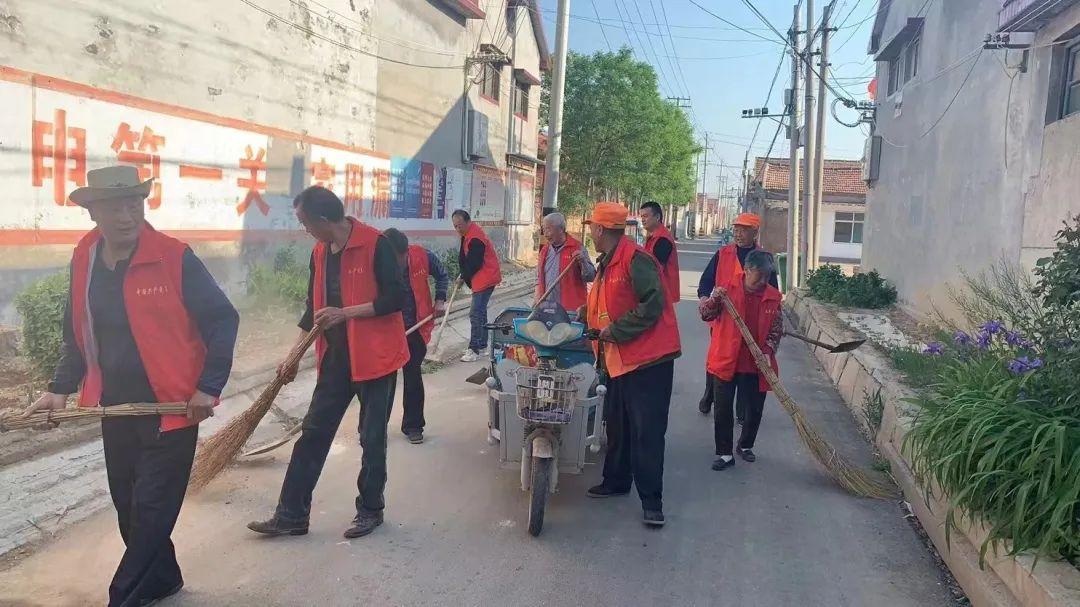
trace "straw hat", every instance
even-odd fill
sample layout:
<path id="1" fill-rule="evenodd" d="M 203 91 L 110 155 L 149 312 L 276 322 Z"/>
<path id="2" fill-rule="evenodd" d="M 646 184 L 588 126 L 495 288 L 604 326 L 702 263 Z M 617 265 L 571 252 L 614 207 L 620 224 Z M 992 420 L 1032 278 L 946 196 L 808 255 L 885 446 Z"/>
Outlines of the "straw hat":
<path id="1" fill-rule="evenodd" d="M 153 178 L 144 181 L 140 181 L 137 168 L 130 166 L 111 166 L 93 170 L 87 172 L 87 186 L 76 189 L 69 195 L 69 199 L 77 205 L 85 207 L 94 202 L 132 197 L 146 198 L 151 190 Z"/>

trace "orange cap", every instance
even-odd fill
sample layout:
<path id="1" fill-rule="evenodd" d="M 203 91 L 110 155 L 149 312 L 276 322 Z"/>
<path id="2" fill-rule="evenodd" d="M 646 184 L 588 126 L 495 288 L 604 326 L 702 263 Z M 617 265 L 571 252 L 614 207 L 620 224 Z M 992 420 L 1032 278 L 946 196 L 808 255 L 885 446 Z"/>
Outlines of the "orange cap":
<path id="1" fill-rule="evenodd" d="M 750 227 L 755 229 L 760 228 L 761 221 L 758 215 L 751 213 L 742 213 L 736 217 L 733 225 L 738 226 Z"/>
<path id="2" fill-rule="evenodd" d="M 599 202 L 594 207 L 591 218 L 584 223 L 589 224 L 595 224 L 609 229 L 625 228 L 629 212 L 628 208 L 621 204 L 613 202 Z"/>

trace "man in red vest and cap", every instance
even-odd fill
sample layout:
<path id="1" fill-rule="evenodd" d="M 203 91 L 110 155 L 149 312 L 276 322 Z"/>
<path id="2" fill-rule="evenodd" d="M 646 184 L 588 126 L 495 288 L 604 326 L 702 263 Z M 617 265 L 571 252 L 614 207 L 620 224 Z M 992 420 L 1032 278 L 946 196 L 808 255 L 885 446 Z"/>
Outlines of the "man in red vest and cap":
<path id="1" fill-rule="evenodd" d="M 740 269 L 723 283 L 715 287 L 712 296 L 702 300 L 699 306 L 702 319 L 712 325 L 706 368 L 712 380 L 717 409 L 714 419 L 714 436 L 716 455 L 712 468 L 718 471 L 734 466 L 734 452 L 748 462 L 757 460 L 753 450 L 769 386 L 759 370 L 734 320 L 723 305 L 719 293 L 725 291 L 750 330 L 755 342 L 769 360 L 772 371 L 779 373 L 775 355 L 783 332 L 781 305 L 782 297 L 778 289 L 768 284 L 768 277 L 776 270 L 773 255 L 756 249 L 747 255 Z M 746 416 L 738 443 L 733 445 L 733 409 L 736 399 L 742 402 L 742 409 Z"/>
<path id="2" fill-rule="evenodd" d="M 455 229 L 461 237 L 459 253 L 460 281 L 469 286 L 473 294 L 470 313 L 471 334 L 469 344 L 461 358 L 461 362 L 475 362 L 488 345 L 487 316 L 488 304 L 495 287 L 501 282 L 501 268 L 494 246 L 481 227 L 473 222 L 468 212 L 461 208 L 452 213 L 452 221 Z"/>
<path id="3" fill-rule="evenodd" d="M 761 221 L 759 216 L 753 213 L 743 213 L 737 216 L 733 224 L 733 242 L 718 249 L 703 272 L 699 280 L 698 291 L 699 300 L 709 298 L 715 286 L 723 284 L 742 270 L 744 261 L 750 252 L 761 249 L 757 242 Z M 699 411 L 703 414 L 708 414 L 712 408 L 714 389 L 710 375 L 706 372 L 706 390 L 699 404 Z M 741 425 L 745 418 L 740 402 L 736 404 L 736 419 Z M 769 286 L 778 288 L 777 272 L 773 271 L 768 278 Z"/>
<path id="4" fill-rule="evenodd" d="M 436 255 L 420 245 L 410 244 L 407 236 L 395 228 L 389 228 L 383 232 L 397 255 L 398 264 L 402 273 L 402 284 L 405 291 L 402 312 L 405 327 L 409 329 L 430 316 L 428 320 L 407 337 L 410 357 L 403 369 L 403 413 L 401 430 L 412 444 L 421 444 L 426 423 L 424 416 L 425 395 L 422 371 L 422 366 L 435 324 L 434 319 L 444 315 L 449 279 L 447 272 Z M 429 278 L 433 278 L 435 291 L 433 300 Z"/>
<path id="5" fill-rule="evenodd" d="M 674 304 L 681 300 L 680 290 L 680 276 L 678 256 L 674 238 L 663 222 L 663 212 L 659 202 L 649 201 L 642 205 L 639 212 L 641 222 L 648 235 L 644 244 L 644 248 L 657 259 L 661 267 L 661 275 L 669 298 Z"/>
<path id="6" fill-rule="evenodd" d="M 557 211 L 545 216 L 542 221 L 542 232 L 547 242 L 540 249 L 538 269 L 538 283 L 535 296 L 537 302 L 551 288 L 549 300 L 559 302 L 567 312 L 575 312 L 586 303 L 587 293 L 587 284 L 594 280 L 596 269 L 580 242 L 567 233 L 565 216 Z M 574 266 L 560 281 L 559 276 L 570 266 Z"/>
<path id="7" fill-rule="evenodd" d="M 656 259 L 624 235 L 629 210 L 617 203 L 601 202 L 596 205 L 589 221 L 592 238 L 602 255 L 595 284 L 589 294 L 585 317 L 591 332 L 597 332 L 595 346 L 598 359 L 608 379 L 605 406 L 608 440 L 602 483 L 587 490 L 590 497 L 603 498 L 628 494 L 632 485 L 636 485 L 643 509 L 643 523 L 661 527 L 664 523 L 662 493 L 665 440 L 673 381 L 674 361 L 681 353 L 680 337 L 673 307 L 663 285 L 660 267 Z"/>
<path id="8" fill-rule="evenodd" d="M 317 242 L 312 252 L 306 310 L 299 324 L 302 331 L 298 341 L 316 327 L 323 332 L 316 341 L 318 378 L 299 438 L 294 447 L 274 515 L 266 521 L 248 523 L 254 532 L 270 535 L 304 535 L 308 530 L 313 491 L 343 416 L 354 398 L 360 399 L 359 441 L 363 451 L 355 504 L 357 514 L 344 534 L 348 539 L 366 536 L 383 523 L 388 419 L 396 389 L 397 373 L 410 358 L 402 312 L 404 290 L 396 253 L 387 238 L 377 230 L 345 214 L 343 203 L 331 190 L 313 185 L 299 194 L 294 201 L 297 220 Z M 297 367 L 281 367 L 278 375 L 290 382 L 296 377 Z"/>
<path id="9" fill-rule="evenodd" d="M 129 403 L 187 403 L 187 415 L 125 416 L 102 419 L 101 427 L 109 488 L 126 548 L 109 588 L 109 606 L 142 606 L 179 592 L 185 585 L 170 537 L 185 496 L 196 445 L 199 423 L 212 413 L 230 373 L 239 320 L 237 312 L 203 264 L 185 243 L 160 233 L 146 222 L 144 204 L 154 180 L 141 181 L 135 167 L 113 166 L 87 172 L 88 185 L 71 192 L 70 201 L 87 209 L 96 227 L 77 243 L 70 268 L 70 291 L 64 316 L 62 357 L 47 391 L 27 412 L 65 408 L 67 397 L 81 388 L 78 407 L 106 407 Z"/>

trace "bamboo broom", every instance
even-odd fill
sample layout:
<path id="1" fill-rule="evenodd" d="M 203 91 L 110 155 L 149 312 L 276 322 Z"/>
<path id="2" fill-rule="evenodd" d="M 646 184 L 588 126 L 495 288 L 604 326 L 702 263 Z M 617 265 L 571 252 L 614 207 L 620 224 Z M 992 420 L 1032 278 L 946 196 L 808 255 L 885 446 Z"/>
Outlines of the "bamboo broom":
<path id="1" fill-rule="evenodd" d="M 249 408 L 231 420 L 219 431 L 201 445 L 195 458 L 189 482 L 189 491 L 197 491 L 204 487 L 220 473 L 237 455 L 251 436 L 273 403 L 279 392 L 286 383 L 282 376 L 275 376 Z M 296 345 L 286 358 L 283 366 L 288 367 L 296 366 L 321 332 L 321 327 L 316 326 L 304 336 L 303 340 Z"/>
<path id="2" fill-rule="evenodd" d="M 849 492 L 858 496 L 885 499 L 895 496 L 895 490 L 870 477 L 864 472 L 847 461 L 823 438 L 805 417 L 772 369 L 725 290 L 719 290 L 720 298 L 726 310 L 734 320 L 759 370 L 776 395 L 781 404 L 790 416 L 800 437 L 816 459 L 839 485 Z"/>
<path id="3" fill-rule="evenodd" d="M 187 411 L 187 403 L 132 403 L 99 407 L 82 407 L 38 412 L 28 415 L 12 410 L 0 415 L 0 432 L 30 428 L 46 425 L 57 425 L 61 422 L 89 418 L 101 418 L 142 415 L 185 415 Z"/>

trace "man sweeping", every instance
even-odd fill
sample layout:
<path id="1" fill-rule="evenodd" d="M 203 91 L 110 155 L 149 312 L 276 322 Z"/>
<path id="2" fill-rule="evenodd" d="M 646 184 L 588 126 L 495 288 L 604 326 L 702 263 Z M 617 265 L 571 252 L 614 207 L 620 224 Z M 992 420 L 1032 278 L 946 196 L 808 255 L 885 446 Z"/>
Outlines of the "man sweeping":
<path id="1" fill-rule="evenodd" d="M 459 253 L 460 281 L 469 286 L 472 292 L 470 319 L 471 330 L 469 343 L 460 360 L 464 362 L 475 362 L 488 345 L 487 316 L 488 304 L 495 288 L 501 281 L 501 270 L 497 254 L 494 246 L 481 227 L 472 221 L 468 212 L 460 208 L 452 213 L 452 224 L 461 237 Z"/>
<path id="2" fill-rule="evenodd" d="M 587 490 L 590 497 L 604 498 L 628 494 L 632 485 L 636 485 L 643 509 L 643 522 L 650 526 L 662 526 L 665 521 L 662 496 L 665 438 L 673 383 L 674 361 L 681 353 L 680 338 L 673 307 L 667 294 L 656 259 L 625 236 L 628 209 L 618 203 L 603 202 L 596 204 L 589 222 L 593 240 L 602 254 L 595 285 L 589 294 L 585 318 L 591 331 L 600 331 L 595 344 L 598 359 L 609 378 L 605 406 L 608 440 L 602 483 Z"/>
<path id="3" fill-rule="evenodd" d="M 418 245 L 410 244 L 407 236 L 395 228 L 389 228 L 384 233 L 397 255 L 398 264 L 402 273 L 402 285 L 405 290 L 402 312 L 405 327 L 410 328 L 426 318 L 433 317 L 407 337 L 410 357 L 403 369 L 403 413 L 401 430 L 411 444 L 420 444 L 424 441 L 423 433 L 426 422 L 424 416 L 425 395 L 422 372 L 422 365 L 435 324 L 434 319 L 442 316 L 445 312 L 449 276 L 436 254 Z M 433 304 L 429 278 L 433 279 L 435 291 Z"/>
<path id="4" fill-rule="evenodd" d="M 758 250 L 749 252 L 743 263 L 743 268 L 721 285 L 717 285 L 709 298 L 702 299 L 699 308 L 702 320 L 711 323 L 711 338 L 707 358 L 707 371 L 711 377 L 717 409 L 714 419 L 714 435 L 716 458 L 711 469 L 721 471 L 734 466 L 734 453 L 749 463 L 757 459 L 753 451 L 769 386 L 760 372 L 732 316 L 725 311 L 719 293 L 724 290 L 731 299 L 736 310 L 746 323 L 756 343 L 769 360 L 772 370 L 779 374 L 775 354 L 783 333 L 780 291 L 768 283 L 768 278 L 776 270 L 773 255 Z M 734 422 L 732 409 L 737 398 L 746 416 L 738 443 L 733 445 Z"/>
<path id="5" fill-rule="evenodd" d="M 542 232 L 547 242 L 542 246 L 539 254 L 538 281 L 535 298 L 537 303 L 544 293 L 551 289 L 548 301 L 558 301 L 566 311 L 575 312 L 586 303 L 588 285 L 595 277 L 596 269 L 580 242 L 567 233 L 565 216 L 556 211 L 545 216 L 542 220 Z M 559 277 L 571 265 L 575 265 L 560 281 Z"/>
<path id="6" fill-rule="evenodd" d="M 239 320 L 238 314 L 201 261 L 185 243 L 156 231 L 145 219 L 145 202 L 154 180 L 141 181 L 135 167 L 116 166 L 87 171 L 87 185 L 70 193 L 70 201 L 87 209 L 96 227 L 77 243 L 70 266 L 70 289 L 63 322 L 63 354 L 48 390 L 27 412 L 65 408 L 67 397 L 81 388 L 78 407 L 104 407 L 132 403 L 187 402 L 187 415 L 131 416 L 102 418 L 101 429 L 110 492 L 126 549 L 109 587 L 109 606 L 141 607 L 177 593 L 185 586 L 170 537 L 184 500 L 196 446 L 199 423 L 211 415 L 230 373 Z"/>
<path id="7" fill-rule="evenodd" d="M 678 252 L 675 245 L 675 239 L 663 222 L 663 213 L 661 205 L 653 200 L 642 205 L 639 212 L 639 217 L 647 235 L 644 248 L 657 259 L 661 267 L 661 274 L 668 296 L 673 303 L 677 303 L 681 300 L 680 272 L 679 267 Z"/>
<path id="8" fill-rule="evenodd" d="M 316 241 L 311 258 L 307 305 L 299 326 L 304 333 L 317 326 L 324 331 L 316 343 L 318 380 L 283 482 L 276 511 L 270 519 L 247 525 L 254 532 L 270 535 L 304 535 L 308 530 L 313 492 L 343 416 L 354 397 L 361 402 L 359 430 L 362 453 L 355 518 L 344 533 L 346 539 L 370 535 L 383 521 L 388 419 L 396 387 L 397 372 L 410 359 L 402 311 L 404 292 L 396 254 L 388 239 L 376 229 L 345 215 L 342 201 L 329 189 L 312 185 L 294 199 L 296 218 Z M 280 376 L 289 381 L 296 377 L 297 367 L 279 369 Z"/>
<path id="9" fill-rule="evenodd" d="M 742 270 L 745 259 L 750 252 L 761 249 L 757 242 L 761 221 L 759 216 L 753 213 L 743 213 L 737 216 L 733 224 L 733 242 L 719 248 L 712 258 L 699 279 L 698 293 L 699 301 L 710 297 L 715 286 L 724 284 Z M 699 402 L 699 411 L 703 414 L 708 414 L 712 408 L 714 388 L 710 374 L 706 373 L 706 386 L 704 394 Z M 778 288 L 777 272 L 773 271 L 768 280 L 771 287 Z M 744 412 L 737 403 L 736 419 L 741 425 L 745 418 Z"/>

